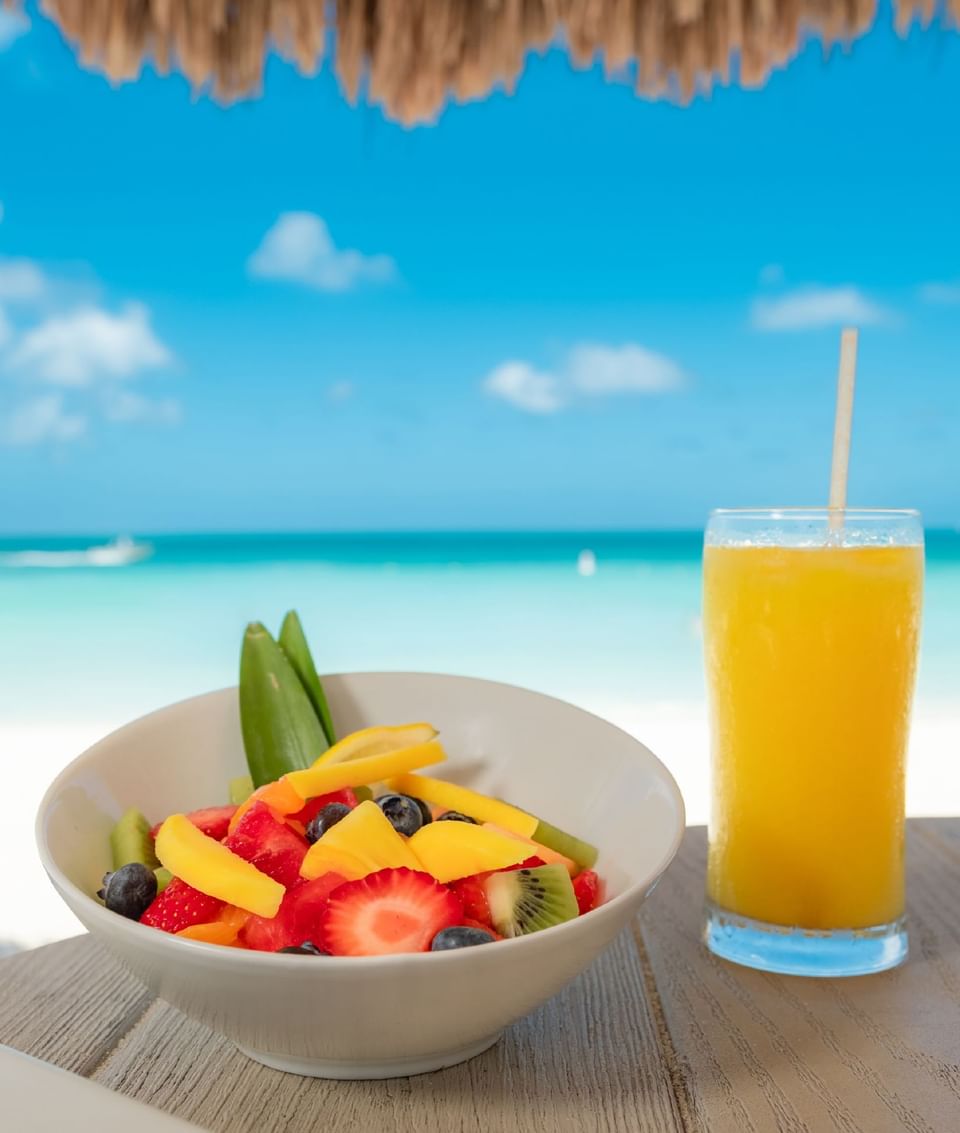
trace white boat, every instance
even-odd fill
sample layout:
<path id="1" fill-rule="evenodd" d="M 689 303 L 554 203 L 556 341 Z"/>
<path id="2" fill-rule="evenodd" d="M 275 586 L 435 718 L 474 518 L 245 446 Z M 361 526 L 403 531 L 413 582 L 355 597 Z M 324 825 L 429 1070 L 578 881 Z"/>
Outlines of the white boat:
<path id="1" fill-rule="evenodd" d="M 579 574 L 584 577 L 591 577 L 596 573 L 597 565 L 596 554 L 591 550 L 585 549 L 580 552 L 577 562 L 577 569 Z"/>
<path id="2" fill-rule="evenodd" d="M 0 555 L 0 566 L 9 567 L 53 568 L 99 567 L 116 567 L 129 565 L 144 560 L 153 554 L 152 544 L 136 542 L 127 536 L 120 536 L 107 543 L 76 550 L 23 550 Z"/>

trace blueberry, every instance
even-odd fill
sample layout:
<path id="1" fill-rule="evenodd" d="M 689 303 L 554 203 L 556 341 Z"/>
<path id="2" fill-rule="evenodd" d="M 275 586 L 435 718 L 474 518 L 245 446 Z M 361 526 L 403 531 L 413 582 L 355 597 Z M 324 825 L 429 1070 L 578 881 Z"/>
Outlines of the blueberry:
<path id="1" fill-rule="evenodd" d="M 388 794 L 377 799 L 377 803 L 391 824 L 398 833 L 408 836 L 415 834 L 423 824 L 422 812 L 416 800 L 407 796 L 398 794 Z"/>
<path id="2" fill-rule="evenodd" d="M 454 926 L 440 931 L 433 939 L 431 946 L 431 951 L 451 950 L 494 942 L 494 936 L 485 930 L 469 926 Z"/>
<path id="3" fill-rule="evenodd" d="M 329 803 L 320 810 L 308 824 L 305 831 L 306 837 L 311 844 L 317 842 L 325 832 L 348 815 L 351 811 L 350 807 L 342 803 Z"/>
<path id="4" fill-rule="evenodd" d="M 422 818 L 422 824 L 427 825 L 433 821 L 432 812 L 428 804 L 423 800 L 414 796 L 407 796 L 417 805 L 420 810 Z"/>
<path id="5" fill-rule="evenodd" d="M 475 819 L 455 810 L 449 810 L 438 817 L 437 821 L 458 821 L 473 824 L 478 824 Z"/>
<path id="6" fill-rule="evenodd" d="M 279 953 L 318 956 L 327 956 L 331 954 L 309 941 L 304 941 L 299 945 L 285 947 L 277 951 Z"/>
<path id="7" fill-rule="evenodd" d="M 130 919 L 138 921 L 157 895 L 157 878 L 153 871 L 140 862 L 132 862 L 104 876 L 103 899 L 108 909 Z"/>

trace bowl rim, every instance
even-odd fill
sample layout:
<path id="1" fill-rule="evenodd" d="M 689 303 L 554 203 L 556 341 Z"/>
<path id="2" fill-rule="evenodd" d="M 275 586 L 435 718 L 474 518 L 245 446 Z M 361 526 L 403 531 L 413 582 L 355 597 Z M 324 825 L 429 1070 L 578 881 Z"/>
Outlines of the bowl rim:
<path id="1" fill-rule="evenodd" d="M 282 965 L 289 972 L 291 964 L 303 963 L 300 956 L 235 948 L 178 937 L 113 913 L 66 877 L 54 861 L 46 843 L 44 827 L 48 812 L 65 779 L 92 758 L 100 744 L 121 732 L 200 700 L 210 700 L 238 691 L 235 684 L 186 697 L 136 717 L 103 736 L 71 760 L 50 783 L 40 800 L 34 823 L 34 835 L 41 863 L 58 893 L 66 901 L 65 892 L 86 906 L 95 921 L 103 918 L 104 934 L 125 933 L 151 950 L 175 949 L 170 956 L 219 957 L 227 966 L 245 970 L 251 965 Z M 519 685 L 461 674 L 398 670 L 359 670 L 349 672 L 321 674 L 321 679 L 382 678 L 414 678 L 455 681 L 499 687 L 571 708 L 620 734 L 645 753 L 676 807 L 678 821 L 667 851 L 661 854 L 654 868 L 615 897 L 583 915 L 540 932 L 498 941 L 497 956 L 504 946 L 529 949 L 542 946 L 544 938 L 559 945 L 561 931 L 571 940 L 575 933 L 589 931 L 589 926 L 617 919 L 651 892 L 676 856 L 686 829 L 686 815 L 684 799 L 670 770 L 647 745 L 608 720 L 569 701 Z M 473 948 L 442 952 L 401 953 L 373 956 L 324 956 L 322 964 L 306 965 L 305 970 L 344 972 L 344 965 L 354 972 L 358 963 L 369 970 L 379 966 L 392 970 L 395 964 L 456 963 L 476 952 Z"/>

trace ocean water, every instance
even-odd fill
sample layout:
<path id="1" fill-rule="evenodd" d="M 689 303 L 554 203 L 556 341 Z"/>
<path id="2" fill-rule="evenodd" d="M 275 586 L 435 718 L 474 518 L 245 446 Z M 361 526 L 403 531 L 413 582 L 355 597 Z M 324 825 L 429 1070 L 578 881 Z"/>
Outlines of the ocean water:
<path id="1" fill-rule="evenodd" d="M 153 555 L 129 566 L 16 567 L 26 550 L 76 555 L 97 540 L 0 540 L 0 743 L 8 795 L 18 800 L 0 829 L 0 856 L 18 868 L 0 871 L 0 946 L 40 944 L 80 930 L 45 879 L 33 849 L 32 818 L 46 785 L 69 760 L 116 726 L 166 703 L 235 682 L 244 624 L 255 618 L 276 629 L 288 607 L 300 610 L 320 671 L 409 670 L 454 672 L 508 681 L 564 697 L 614 721 L 644 741 L 662 758 L 680 783 L 690 822 L 704 822 L 709 809 L 708 740 L 701 661 L 700 594 L 701 533 L 680 533 L 520 535 L 208 536 L 148 538 Z M 960 642 L 960 533 L 929 534 L 925 627 L 908 788 L 909 813 L 960 813 L 960 705 L 955 701 Z"/>
<path id="2" fill-rule="evenodd" d="M 627 534 L 199 536 L 149 538 L 153 555 L 129 566 L 52 568 L 0 566 L 0 721 L 27 724 L 33 721 L 119 721 L 176 699 L 235 682 L 242 628 L 252 619 L 277 628 L 285 610 L 294 606 L 301 614 L 321 671 L 396 669 L 450 671 L 511 681 L 580 702 L 689 702 L 703 699 L 700 629 L 700 532 Z M 954 696 L 960 655 L 960 533 L 931 531 L 928 535 L 926 606 L 919 698 L 943 700 Z M 26 548 L 61 552 L 85 547 L 96 540 L 7 540 L 0 540 L 0 564 L 14 560 Z"/>

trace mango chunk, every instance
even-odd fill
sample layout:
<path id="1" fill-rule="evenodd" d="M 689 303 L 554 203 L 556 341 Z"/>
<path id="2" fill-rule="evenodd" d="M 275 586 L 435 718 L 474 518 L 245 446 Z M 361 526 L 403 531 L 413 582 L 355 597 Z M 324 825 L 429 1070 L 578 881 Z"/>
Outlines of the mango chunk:
<path id="1" fill-rule="evenodd" d="M 525 838 L 531 838 L 539 823 L 537 818 L 514 806 L 453 783 L 414 774 L 404 774 L 391 778 L 388 784 L 391 790 L 423 799 L 428 803 L 446 809 L 458 811 L 483 823 L 490 822 L 509 832 Z"/>
<path id="2" fill-rule="evenodd" d="M 307 799 L 345 788 L 365 785 L 378 782 L 418 768 L 442 762 L 447 758 L 445 752 L 438 740 L 405 748 L 398 751 L 348 760 L 329 766 L 322 763 L 303 770 L 288 773 L 283 779 L 301 796 Z"/>
<path id="3" fill-rule="evenodd" d="M 531 838 L 524 838 L 492 823 L 483 823 L 484 827 L 521 841 L 529 847 L 528 857 L 537 856 L 546 864 L 561 864 L 566 868 L 571 877 L 575 877 L 581 870 L 574 860 L 543 844 L 538 842 Z"/>
<path id="4" fill-rule="evenodd" d="M 362 860 L 353 854 L 328 846 L 323 846 L 318 842 L 311 848 L 301 867 L 301 876 L 310 880 L 332 873 L 338 874 L 348 881 L 358 880 L 383 867 L 378 865 L 371 866 L 369 858 Z"/>
<path id="5" fill-rule="evenodd" d="M 443 884 L 481 872 L 503 869 L 521 862 L 532 856 L 529 844 L 525 841 L 489 828 L 460 822 L 436 822 L 423 827 L 409 839 L 408 846 L 421 864 L 421 868 Z"/>
<path id="6" fill-rule="evenodd" d="M 230 946 L 235 944 L 241 929 L 249 918 L 250 914 L 234 906 L 227 905 L 216 920 L 189 926 L 176 934 L 182 937 L 208 943 Z"/>
<path id="7" fill-rule="evenodd" d="M 353 732 L 332 746 L 313 763 L 312 767 L 327 766 L 349 760 L 385 754 L 428 743 L 437 737 L 437 730 L 429 723 L 415 723 L 405 725 L 372 727 Z"/>
<path id="8" fill-rule="evenodd" d="M 328 872 L 341 873 L 351 881 L 381 869 L 406 867 L 419 872 L 422 868 L 406 839 L 395 830 L 376 803 L 365 801 L 352 810 L 350 814 L 334 825 L 309 849 L 301 867 L 301 876 L 312 879 Z"/>
<path id="9" fill-rule="evenodd" d="M 598 857 L 597 848 L 518 808 L 460 786 L 418 775 L 405 774 L 393 778 L 388 784 L 391 790 L 416 796 L 433 805 L 447 809 L 457 810 L 483 823 L 489 822 L 521 837 L 535 840 L 539 844 L 556 851 L 582 868 L 592 868 Z"/>
<path id="10" fill-rule="evenodd" d="M 224 845 L 205 835 L 182 813 L 170 816 L 160 827 L 155 844 L 157 856 L 164 867 L 199 891 L 259 916 L 274 917 L 286 892 L 283 886 L 235 854 Z"/>

